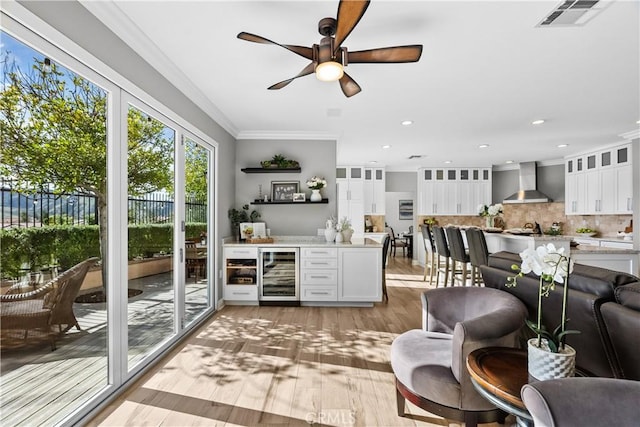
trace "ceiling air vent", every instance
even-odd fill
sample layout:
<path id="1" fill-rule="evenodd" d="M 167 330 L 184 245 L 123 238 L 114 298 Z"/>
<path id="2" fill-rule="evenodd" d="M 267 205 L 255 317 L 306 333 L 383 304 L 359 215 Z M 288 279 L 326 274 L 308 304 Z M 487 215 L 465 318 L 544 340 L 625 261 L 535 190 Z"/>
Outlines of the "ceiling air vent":
<path id="1" fill-rule="evenodd" d="M 606 5 L 598 4 L 599 0 L 566 0 L 549 13 L 541 22 L 536 25 L 539 27 L 554 27 L 581 26 L 594 17 L 598 13 L 606 8 L 608 2 L 602 2 Z"/>

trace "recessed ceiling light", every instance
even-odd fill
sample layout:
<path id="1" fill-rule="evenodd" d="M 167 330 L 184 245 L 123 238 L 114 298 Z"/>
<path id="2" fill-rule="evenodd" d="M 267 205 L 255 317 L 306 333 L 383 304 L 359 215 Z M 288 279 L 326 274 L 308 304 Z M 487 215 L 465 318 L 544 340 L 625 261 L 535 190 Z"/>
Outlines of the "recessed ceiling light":
<path id="1" fill-rule="evenodd" d="M 565 148 L 569 146 L 569 144 L 560 144 L 556 147 L 561 148 Z"/>
<path id="2" fill-rule="evenodd" d="M 443 162 L 446 164 L 450 164 L 453 162 L 451 160 L 447 160 Z"/>
<path id="3" fill-rule="evenodd" d="M 636 124 L 640 124 L 640 120 L 638 120 L 637 119 Z"/>
<path id="4" fill-rule="evenodd" d="M 373 160 L 368 162 L 371 164 L 374 164 L 379 163 L 377 161 Z"/>
<path id="5" fill-rule="evenodd" d="M 383 145 L 382 147 L 383 149 L 387 149 L 391 148 L 391 145 Z"/>
<path id="6" fill-rule="evenodd" d="M 546 121 L 542 119 L 540 119 L 532 121 L 532 124 L 535 125 L 539 125 L 544 123 Z"/>
<path id="7" fill-rule="evenodd" d="M 404 126 L 408 126 L 413 124 L 413 121 L 411 120 L 405 120 L 400 123 Z"/>
<path id="8" fill-rule="evenodd" d="M 508 160 L 504 162 L 507 164 L 511 164 L 515 162 L 512 160 Z"/>
<path id="9" fill-rule="evenodd" d="M 489 144 L 482 144 L 477 147 L 479 148 L 488 148 L 489 146 Z"/>

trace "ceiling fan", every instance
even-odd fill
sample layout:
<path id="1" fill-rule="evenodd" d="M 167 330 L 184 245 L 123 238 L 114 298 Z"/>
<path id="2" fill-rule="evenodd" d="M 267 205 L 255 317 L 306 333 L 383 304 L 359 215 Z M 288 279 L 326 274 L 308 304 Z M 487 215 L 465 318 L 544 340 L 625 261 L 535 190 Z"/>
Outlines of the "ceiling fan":
<path id="1" fill-rule="evenodd" d="M 239 33 L 237 37 L 243 40 L 265 44 L 272 44 L 282 47 L 312 61 L 302 71 L 295 76 L 272 85 L 267 89 L 272 90 L 280 89 L 291 83 L 294 79 L 315 73 L 318 79 L 324 81 L 334 81 L 339 80 L 341 88 L 346 97 L 350 97 L 360 92 L 362 88 L 342 69 L 350 63 L 400 63 L 417 62 L 420 58 L 422 51 L 422 45 L 415 45 L 397 46 L 350 52 L 342 44 L 361 19 L 369 5 L 370 0 L 340 0 L 338 7 L 337 18 L 324 18 L 319 21 L 318 30 L 323 37 L 319 44 L 315 44 L 311 47 L 280 44 L 260 36 L 244 32 Z"/>

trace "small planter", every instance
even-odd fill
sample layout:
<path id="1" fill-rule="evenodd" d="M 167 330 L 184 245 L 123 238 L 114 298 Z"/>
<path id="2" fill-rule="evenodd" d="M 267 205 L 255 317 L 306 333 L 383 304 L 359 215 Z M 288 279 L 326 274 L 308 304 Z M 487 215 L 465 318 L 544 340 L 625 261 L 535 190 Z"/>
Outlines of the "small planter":
<path id="1" fill-rule="evenodd" d="M 528 341 L 528 370 L 530 379 L 542 381 L 544 380 L 573 377 L 575 370 L 575 360 L 576 354 L 575 349 L 565 344 L 564 349 L 558 353 L 554 353 L 548 350 L 547 340 L 543 339 L 540 347 L 537 346 L 538 338 L 533 338 Z"/>

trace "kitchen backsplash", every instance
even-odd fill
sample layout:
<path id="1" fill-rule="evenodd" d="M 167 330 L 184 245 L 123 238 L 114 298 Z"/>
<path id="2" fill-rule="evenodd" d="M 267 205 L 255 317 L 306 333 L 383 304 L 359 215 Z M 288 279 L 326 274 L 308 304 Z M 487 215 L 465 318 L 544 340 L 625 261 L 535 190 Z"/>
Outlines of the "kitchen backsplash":
<path id="1" fill-rule="evenodd" d="M 543 231 L 549 230 L 554 221 L 560 223 L 563 234 L 575 234 L 576 229 L 586 227 L 597 230 L 600 237 L 613 237 L 630 225 L 633 215 L 565 215 L 565 206 L 563 202 L 546 203 L 508 204 L 503 205 L 503 216 L 505 223 L 505 228 L 517 228 L 522 227 L 527 223 L 533 223 L 538 222 Z M 435 218 L 440 225 L 474 225 L 480 227 L 485 227 L 485 218 L 477 216 L 418 216 L 418 225 L 428 218 Z"/>

